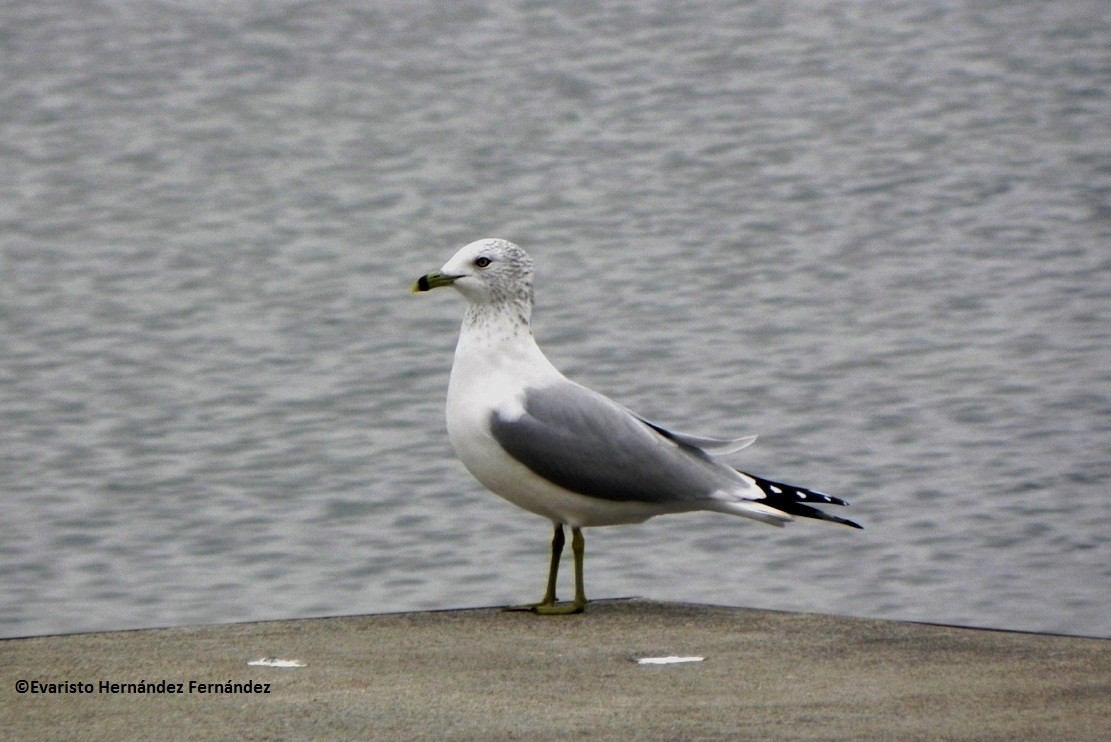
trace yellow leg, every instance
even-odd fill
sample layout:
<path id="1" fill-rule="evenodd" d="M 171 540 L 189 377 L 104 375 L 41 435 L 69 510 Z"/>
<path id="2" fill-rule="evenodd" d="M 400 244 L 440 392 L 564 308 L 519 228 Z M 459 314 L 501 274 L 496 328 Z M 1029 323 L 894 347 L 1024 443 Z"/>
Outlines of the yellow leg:
<path id="1" fill-rule="evenodd" d="M 555 522 L 551 549 L 550 566 L 547 586 L 542 600 L 536 604 L 508 607 L 504 610 L 513 611 L 525 611 L 538 612 L 542 609 L 555 606 L 557 599 L 556 594 L 558 569 L 565 542 L 565 537 L 562 524 Z"/>
<path id="2" fill-rule="evenodd" d="M 551 556 L 548 582 L 544 596 L 538 606 L 553 606 L 556 602 L 557 576 L 562 552 L 565 542 L 565 538 L 562 524 L 556 523 L 554 527 L 554 532 L 551 547 Z"/>
<path id="3" fill-rule="evenodd" d="M 559 605 L 555 603 L 555 580 L 558 564 L 558 556 L 555 549 L 557 539 L 553 539 L 553 552 L 552 565 L 550 570 L 548 590 L 545 595 L 545 600 L 533 607 L 533 611 L 541 615 L 566 615 L 584 612 L 587 602 L 584 587 L 583 568 L 585 548 L 585 541 L 580 528 L 572 526 L 572 549 L 575 565 L 575 596 L 572 603 Z M 563 539 L 562 528 L 557 524 L 558 541 L 562 551 Z M 546 602 L 550 595 L 551 602 Z"/>

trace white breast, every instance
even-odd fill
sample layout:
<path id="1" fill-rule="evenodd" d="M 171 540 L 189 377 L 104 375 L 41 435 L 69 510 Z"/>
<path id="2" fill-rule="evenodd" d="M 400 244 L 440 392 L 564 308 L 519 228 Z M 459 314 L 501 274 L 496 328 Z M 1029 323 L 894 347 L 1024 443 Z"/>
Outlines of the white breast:
<path id="1" fill-rule="evenodd" d="M 489 422 L 492 413 L 511 418 L 524 414 L 524 389 L 564 379 L 542 353 L 526 327 L 520 325 L 500 327 L 468 327 L 464 325 L 457 348 L 448 389 L 447 426 L 450 441 L 458 457 L 475 478 L 493 492 L 520 507 L 547 518 L 563 522 L 575 522 L 583 519 L 574 516 L 588 499 L 543 481 L 504 451 L 491 434 Z"/>

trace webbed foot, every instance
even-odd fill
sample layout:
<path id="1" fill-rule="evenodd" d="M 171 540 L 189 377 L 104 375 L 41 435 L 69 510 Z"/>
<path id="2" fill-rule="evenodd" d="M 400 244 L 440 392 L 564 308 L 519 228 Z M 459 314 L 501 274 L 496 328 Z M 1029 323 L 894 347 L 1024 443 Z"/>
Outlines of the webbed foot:
<path id="1" fill-rule="evenodd" d="M 559 615 L 570 615 L 584 613 L 586 606 L 586 601 L 576 601 L 578 600 L 567 603 L 557 603 L 547 604 L 541 603 L 532 607 L 532 611 L 538 615 L 544 615 L 548 616 Z"/>

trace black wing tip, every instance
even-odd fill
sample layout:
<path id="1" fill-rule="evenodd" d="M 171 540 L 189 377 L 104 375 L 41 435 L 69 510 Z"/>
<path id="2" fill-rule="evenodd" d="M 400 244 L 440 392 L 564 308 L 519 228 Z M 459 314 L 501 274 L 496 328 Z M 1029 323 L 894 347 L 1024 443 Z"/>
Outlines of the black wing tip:
<path id="1" fill-rule="evenodd" d="M 851 520 L 832 515 L 818 509 L 802 503 L 797 502 L 791 503 L 777 503 L 767 502 L 768 505 L 789 514 L 801 517 L 836 523 L 858 529 L 863 530 L 863 526 Z"/>
<path id="2" fill-rule="evenodd" d="M 814 504 L 825 504 L 847 506 L 849 503 L 843 499 L 810 489 L 773 481 L 742 471 L 741 473 L 752 479 L 765 495 L 764 504 L 788 514 L 832 522 L 863 530 L 863 526 L 851 520 L 828 514 L 812 506 Z"/>
<path id="3" fill-rule="evenodd" d="M 756 484 L 764 493 L 767 499 L 767 504 L 776 506 L 780 503 L 797 502 L 827 504 L 843 506 L 848 506 L 848 502 L 840 498 L 803 487 L 765 479 L 751 473 L 740 471 L 746 476 L 754 480 Z"/>
<path id="4" fill-rule="evenodd" d="M 835 523 L 839 523 L 842 525 L 848 525 L 849 528 L 859 529 L 863 531 L 865 527 L 856 521 L 852 521 L 847 518 L 838 518 L 837 515 L 829 515 L 827 514 L 823 520 L 830 520 Z"/>

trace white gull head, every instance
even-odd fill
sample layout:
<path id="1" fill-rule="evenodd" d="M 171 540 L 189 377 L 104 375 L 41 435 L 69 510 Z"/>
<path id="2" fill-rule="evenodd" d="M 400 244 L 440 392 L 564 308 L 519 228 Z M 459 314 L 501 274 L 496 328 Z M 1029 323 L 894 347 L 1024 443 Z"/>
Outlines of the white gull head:
<path id="1" fill-rule="evenodd" d="M 473 313 L 484 314 L 490 310 L 508 313 L 526 325 L 530 320 L 533 297 L 533 263 L 528 254 L 515 244 L 502 239 L 489 238 L 473 242 L 463 247 L 439 270 L 422 277 L 414 287 L 414 291 L 425 291 L 442 286 L 452 285 L 467 299 Z"/>

